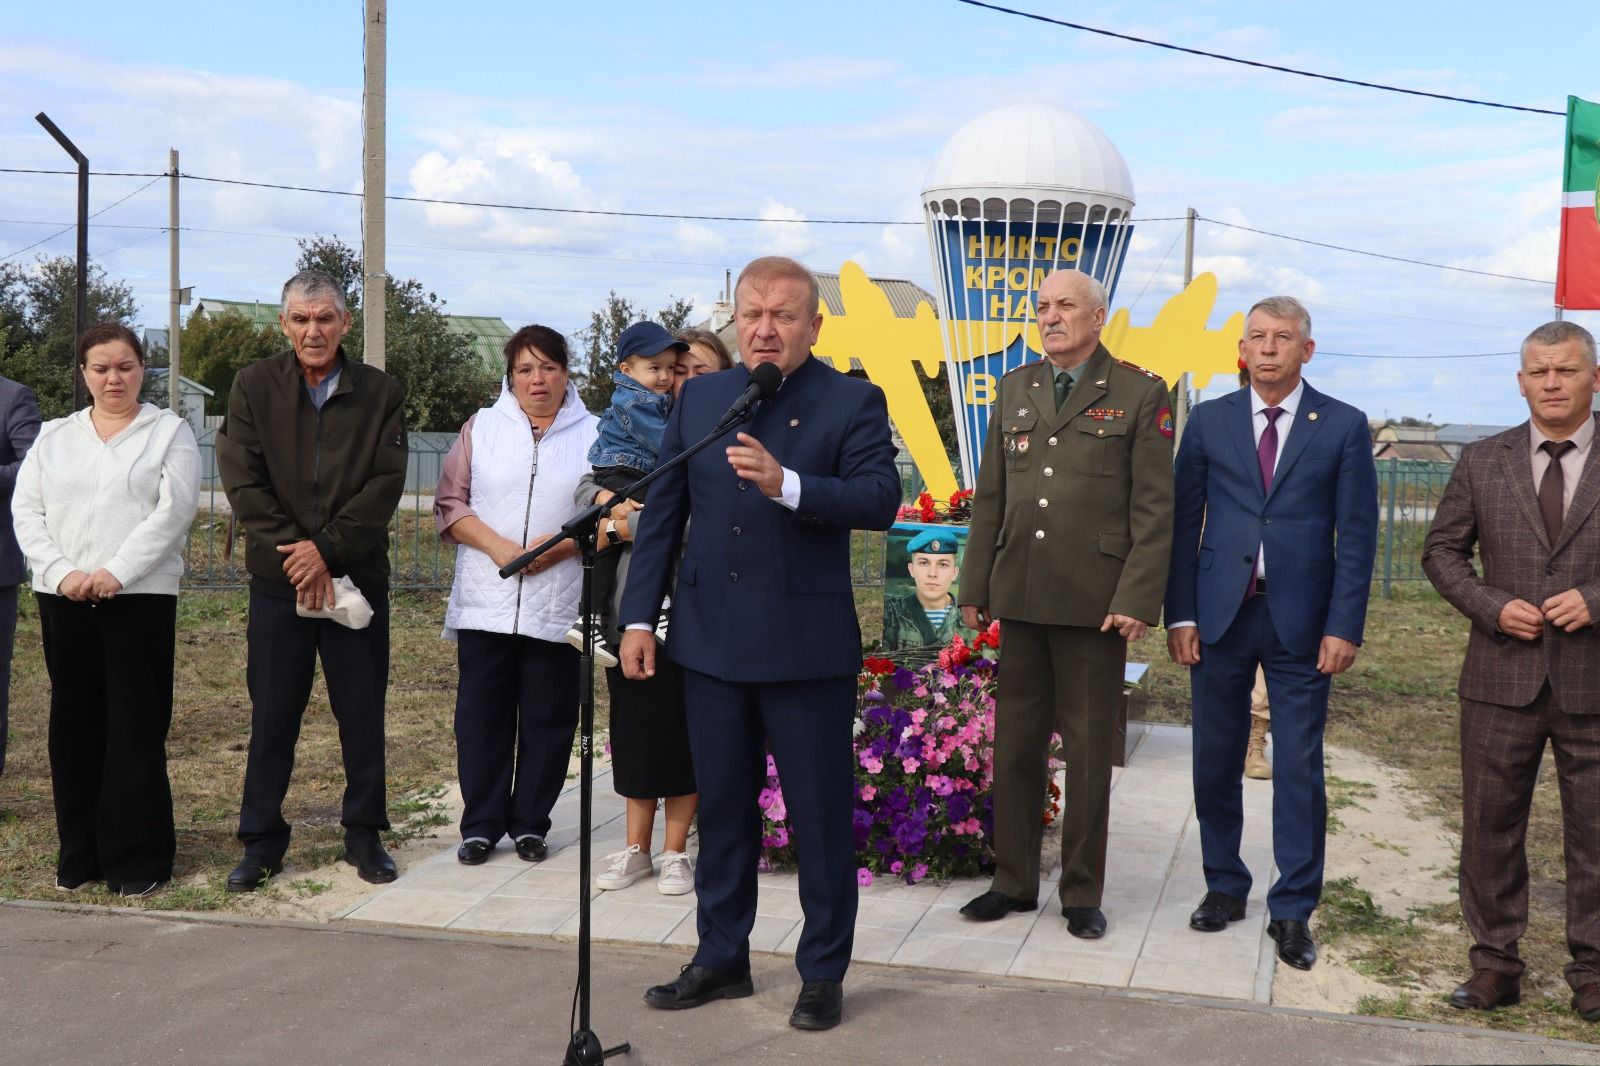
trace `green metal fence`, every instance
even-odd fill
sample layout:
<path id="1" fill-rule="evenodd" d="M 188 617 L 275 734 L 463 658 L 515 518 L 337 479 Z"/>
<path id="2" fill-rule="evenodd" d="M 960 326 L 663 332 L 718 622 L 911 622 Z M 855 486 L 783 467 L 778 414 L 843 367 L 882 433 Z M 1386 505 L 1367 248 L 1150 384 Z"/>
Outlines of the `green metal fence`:
<path id="1" fill-rule="evenodd" d="M 390 524 L 391 588 L 411 590 L 448 590 L 453 577 L 455 549 L 440 542 L 433 523 L 433 490 L 455 434 L 411 434 L 406 491 Z M 248 583 L 242 531 L 236 528 L 217 472 L 211 433 L 200 437 L 202 479 L 199 510 L 185 548 L 185 586 L 196 588 L 242 587 Z M 884 580 L 884 535 L 860 531 L 854 534 L 852 549 L 852 576 L 856 587 L 881 587 Z M 922 491 L 923 483 L 910 459 L 902 459 L 897 462 L 906 499 Z"/>
<path id="2" fill-rule="evenodd" d="M 1392 458 L 1378 462 L 1379 500 L 1379 543 L 1374 578 L 1381 586 L 1383 597 L 1390 598 L 1395 582 L 1426 580 L 1421 565 L 1423 543 L 1453 468 L 1452 463 L 1408 461 Z"/>
<path id="3" fill-rule="evenodd" d="M 407 488 L 390 526 L 392 586 L 397 589 L 448 589 L 453 576 L 454 548 L 441 544 L 433 528 L 433 489 L 454 434 L 412 434 Z M 1378 463 L 1380 523 L 1379 548 L 1374 577 L 1387 598 L 1396 582 L 1425 580 L 1420 563 L 1423 542 L 1453 465 L 1390 459 Z M 216 471 L 210 433 L 201 438 L 202 479 L 200 508 L 185 549 L 187 568 L 184 584 L 192 588 L 240 587 L 249 581 L 244 569 L 242 534 L 231 524 L 231 514 Z M 885 536 L 859 530 L 852 541 L 852 578 L 858 589 L 883 586 Z M 909 457 L 898 460 L 905 499 L 914 499 L 924 485 Z M 235 541 L 229 553 L 230 530 Z"/>

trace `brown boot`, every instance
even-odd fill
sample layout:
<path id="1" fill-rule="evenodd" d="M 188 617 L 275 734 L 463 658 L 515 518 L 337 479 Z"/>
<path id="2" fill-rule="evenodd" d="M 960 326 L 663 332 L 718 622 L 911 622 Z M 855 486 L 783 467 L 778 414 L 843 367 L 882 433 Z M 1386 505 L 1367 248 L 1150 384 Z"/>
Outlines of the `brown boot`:
<path id="1" fill-rule="evenodd" d="M 1269 721 L 1252 715 L 1244 772 L 1246 777 L 1259 780 L 1270 780 L 1272 776 L 1272 768 L 1265 755 Z"/>

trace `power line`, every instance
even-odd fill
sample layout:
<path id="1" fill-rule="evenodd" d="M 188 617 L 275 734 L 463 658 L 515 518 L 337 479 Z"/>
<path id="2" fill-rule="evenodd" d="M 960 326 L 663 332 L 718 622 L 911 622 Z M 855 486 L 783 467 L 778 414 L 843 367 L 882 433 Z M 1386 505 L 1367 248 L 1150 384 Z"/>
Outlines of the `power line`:
<path id="1" fill-rule="evenodd" d="M 0 173 L 36 174 L 45 175 L 77 175 L 77 169 L 21 168 L 8 168 L 0 168 Z M 153 178 L 170 177 L 169 172 L 134 172 L 90 171 L 90 176 L 121 177 L 148 177 Z"/>
<path id="2" fill-rule="evenodd" d="M 1318 349 L 1315 354 L 1325 356 L 1340 358 L 1395 360 L 1444 360 L 1498 358 L 1519 355 L 1516 351 L 1508 352 L 1470 353 L 1439 355 L 1405 355 L 1329 352 Z"/>
<path id="3" fill-rule="evenodd" d="M 1531 113 L 1565 117 L 1566 112 L 1501 103 L 1400 87 L 1325 74 L 1181 46 L 1049 17 L 977 0 L 956 0 L 964 4 L 1102 36 L 1241 65 L 1343 84 L 1451 102 Z"/>
<path id="4" fill-rule="evenodd" d="M 754 216 L 715 215 L 667 212 L 634 212 L 427 198 L 388 194 L 385 198 L 390 201 L 575 215 L 695 221 L 813 223 L 820 225 L 921 226 L 923 221 L 828 219 L 767 219 Z M 1224 227 L 1322 248 L 1441 270 L 1542 285 L 1554 285 L 1553 281 L 1455 266 L 1382 253 L 1269 231 L 1197 215 L 1197 220 Z M 210 183 L 358 198 L 361 194 L 353 191 L 225 178 L 183 173 L 180 178 Z M 95 217 L 147 188 L 157 180 L 171 176 L 167 173 L 103 172 L 109 176 L 146 176 L 155 179 L 97 213 Z M 1129 219 L 1130 225 L 1184 221 L 1183 215 Z M 76 171 L 0 168 L 0 173 L 76 174 Z M 5 260 L 67 232 L 63 230 L 1 259 Z M 45 224 L 12 219 L 19 224 Z M 193 232 L 206 231 L 182 227 Z"/>
<path id="5" fill-rule="evenodd" d="M 163 177 L 169 177 L 165 174 L 160 174 L 153 176 L 152 180 L 88 216 L 89 220 L 107 212 L 148 188 Z M 72 230 L 76 226 L 75 222 L 63 229 L 51 234 L 39 241 L 4 256 L 0 256 L 0 263 L 48 242 Z"/>
<path id="6" fill-rule="evenodd" d="M 1256 234 L 1332 250 L 1442 270 L 1501 279 L 1519 281 L 1542 285 L 1554 285 L 1554 280 L 1537 279 L 1455 266 L 1371 251 L 1272 232 L 1197 215 L 1199 221 Z"/>

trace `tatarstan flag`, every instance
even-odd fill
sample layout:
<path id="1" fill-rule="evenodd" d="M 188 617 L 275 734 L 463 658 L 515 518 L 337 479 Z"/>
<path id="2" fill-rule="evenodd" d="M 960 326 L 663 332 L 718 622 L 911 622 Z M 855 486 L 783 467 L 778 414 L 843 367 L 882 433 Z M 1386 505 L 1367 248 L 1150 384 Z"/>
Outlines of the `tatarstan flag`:
<path id="1" fill-rule="evenodd" d="M 1588 310 L 1600 309 L 1600 205 L 1596 202 L 1600 188 L 1600 105 L 1569 96 L 1564 176 L 1564 193 L 1555 300 L 1557 306 L 1565 309 Z"/>

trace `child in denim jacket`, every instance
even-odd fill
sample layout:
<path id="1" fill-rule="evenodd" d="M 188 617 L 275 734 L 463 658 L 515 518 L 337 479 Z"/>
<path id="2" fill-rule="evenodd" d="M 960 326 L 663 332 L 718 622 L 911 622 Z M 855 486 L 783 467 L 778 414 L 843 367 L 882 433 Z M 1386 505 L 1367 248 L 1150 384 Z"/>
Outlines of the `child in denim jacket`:
<path id="1" fill-rule="evenodd" d="M 619 495 L 655 468 L 671 402 L 674 372 L 679 352 L 689 347 L 657 323 L 646 321 L 633 324 L 620 334 L 617 348 L 618 368 L 613 374 L 614 388 L 609 407 L 599 415 L 598 437 L 587 455 L 600 488 Z M 608 630 L 602 621 L 606 608 L 613 600 L 621 546 L 599 553 L 594 570 L 593 599 L 597 611 L 587 621 L 593 632 L 593 651 L 596 662 L 607 668 L 617 665 L 616 657 L 607 645 Z M 584 634 L 579 622 L 567 634 L 568 642 L 581 649 Z M 657 636 L 664 637 L 665 605 Z M 644 495 L 634 494 L 632 498 L 642 501 Z"/>

